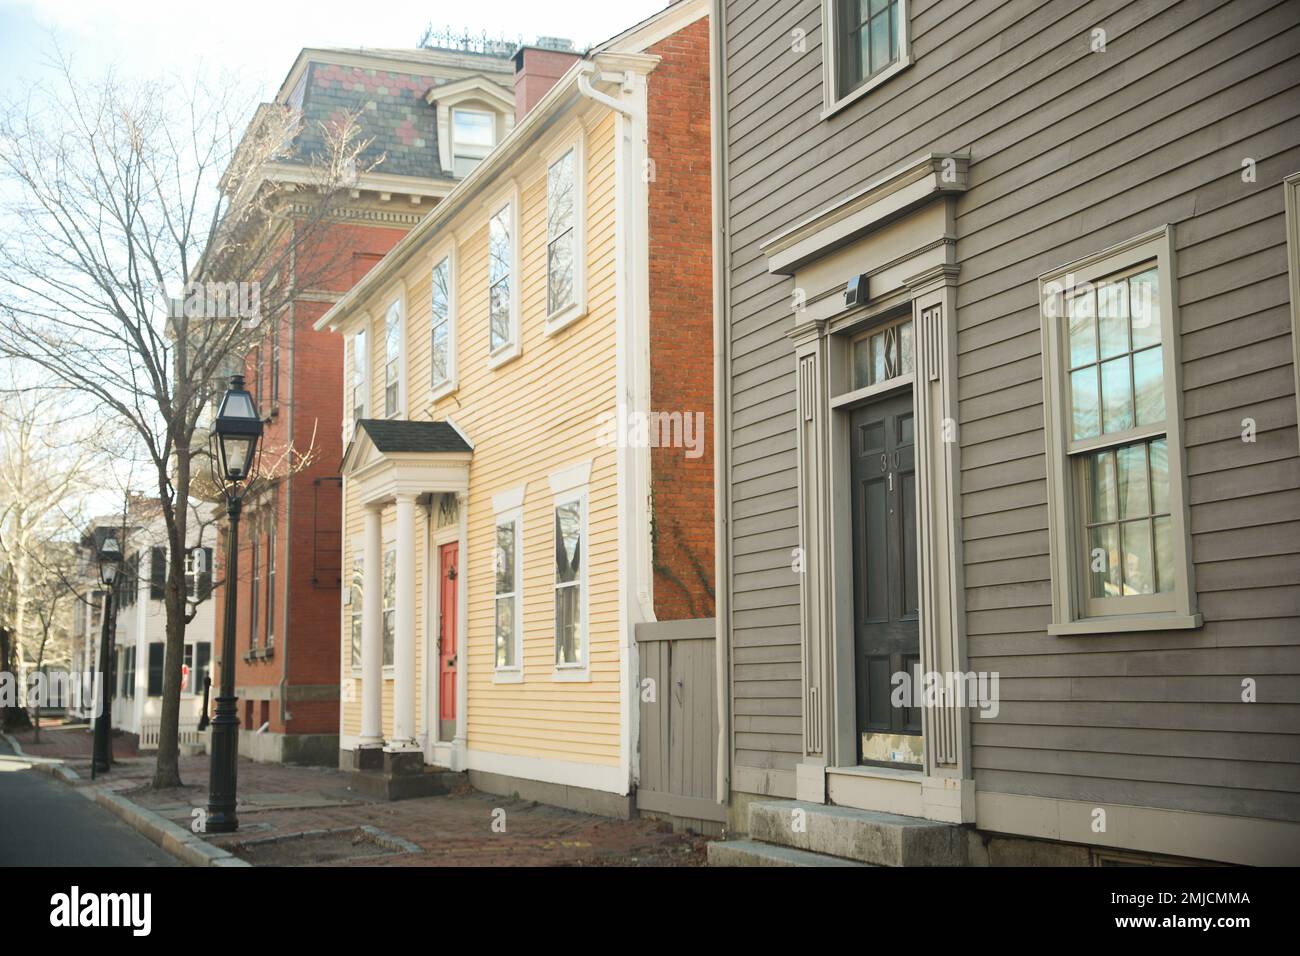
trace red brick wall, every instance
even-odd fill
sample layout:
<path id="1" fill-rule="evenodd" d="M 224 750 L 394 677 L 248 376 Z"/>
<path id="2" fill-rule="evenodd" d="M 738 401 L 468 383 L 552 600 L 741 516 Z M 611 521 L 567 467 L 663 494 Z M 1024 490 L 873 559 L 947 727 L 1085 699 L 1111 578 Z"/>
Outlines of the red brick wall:
<path id="1" fill-rule="evenodd" d="M 260 411 L 271 415 L 262 442 L 268 456 L 278 457 L 289 444 L 291 422 L 294 451 L 312 453 L 309 465 L 279 482 L 276 491 L 276 578 L 274 654 L 269 659 L 243 660 L 250 647 L 251 551 L 254 534 L 262 541 L 261 615 L 266 613 L 266 529 L 271 510 L 267 499 L 246 502 L 241 531 L 235 652 L 237 688 L 280 688 L 287 675 L 287 686 L 339 685 L 340 591 L 336 573 L 340 558 L 341 500 L 336 488 L 323 490 L 317 507 L 316 481 L 337 477 L 342 457 L 343 343 L 341 335 L 311 328 L 328 308 L 328 303 L 300 300 L 294 305 L 292 327 L 286 315 L 280 326 L 281 359 L 278 402 L 272 415 L 269 358 L 264 358 L 261 388 L 254 388 L 256 365 L 251 353 L 244 367 L 250 389 L 261 396 Z M 301 275 L 314 277 L 311 286 L 339 293 L 347 291 L 404 236 L 406 229 L 341 223 L 330 226 L 297 260 Z M 334 733 L 338 727 L 338 700 L 312 701 L 291 701 L 289 726 L 284 725 L 278 700 L 268 708 L 271 733 Z M 224 616 L 224 591 L 217 587 L 215 657 L 219 657 Z M 319 575 L 315 559 L 318 537 L 321 547 L 334 550 L 322 564 L 333 568 L 335 576 Z M 218 581 L 225 578 L 224 534 L 218 548 Z M 288 609 L 290 633 L 279 623 Z M 260 703 L 254 703 L 253 715 L 260 722 Z M 248 711 L 241 706 L 241 721 Z"/>
<path id="2" fill-rule="evenodd" d="M 649 77 L 648 147 L 655 174 L 649 186 L 651 409 L 657 412 L 703 413 L 703 456 L 690 458 L 683 447 L 652 448 L 651 461 L 654 526 L 655 610 L 659 620 L 711 617 L 714 613 L 713 350 L 711 159 L 708 19 L 704 17 L 647 50 L 663 59 Z"/>

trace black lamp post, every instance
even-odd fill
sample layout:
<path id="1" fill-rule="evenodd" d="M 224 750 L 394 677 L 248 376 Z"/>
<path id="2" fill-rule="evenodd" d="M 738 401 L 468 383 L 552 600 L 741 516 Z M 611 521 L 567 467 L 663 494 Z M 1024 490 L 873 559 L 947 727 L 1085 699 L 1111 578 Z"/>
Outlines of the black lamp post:
<path id="1" fill-rule="evenodd" d="M 213 431 L 216 448 L 213 458 L 217 481 L 226 499 L 229 525 L 226 553 L 224 619 L 219 692 L 216 701 L 216 712 L 212 721 L 210 784 L 206 832 L 235 832 L 238 827 L 236 812 L 238 718 L 235 691 L 235 634 L 237 609 L 238 527 L 243 496 L 247 489 L 257 444 L 263 429 L 262 420 L 240 374 L 232 377 L 218 411 Z"/>
<path id="2" fill-rule="evenodd" d="M 114 688 L 114 675 L 113 662 L 115 631 L 115 584 L 122 555 L 116 536 L 108 532 L 97 550 L 101 583 L 104 587 L 104 603 L 102 613 L 100 656 L 101 689 L 99 714 L 95 715 L 92 766 L 92 778 L 98 773 L 108 772 L 111 767 L 111 704 Z"/>

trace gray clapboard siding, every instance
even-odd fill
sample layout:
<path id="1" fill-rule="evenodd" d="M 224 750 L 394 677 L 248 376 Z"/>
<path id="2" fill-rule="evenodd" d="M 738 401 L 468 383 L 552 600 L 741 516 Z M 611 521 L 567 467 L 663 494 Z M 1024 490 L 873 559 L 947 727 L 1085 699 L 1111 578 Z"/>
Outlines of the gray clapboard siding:
<path id="1" fill-rule="evenodd" d="M 959 430 L 969 667 L 1004 670 L 1007 701 L 996 721 L 974 720 L 973 755 L 979 789 L 1290 819 L 1300 818 L 1300 708 L 1296 704 L 1300 640 L 1300 487 L 1280 178 L 1300 168 L 1300 9 L 1280 0 L 1050 3 L 938 0 L 911 2 L 912 66 L 850 107 L 823 121 L 819 2 L 726 4 L 729 200 L 732 447 L 732 578 L 733 713 L 764 720 L 735 727 L 735 767 L 789 772 L 798 756 L 801 724 L 797 587 L 781 578 L 797 539 L 794 399 L 789 280 L 769 274 L 757 244 L 920 152 L 970 149 L 970 187 L 957 201 Z M 1037 275 L 1165 222 L 1175 222 L 1193 554 L 1206 626 L 1196 632 L 1049 638 L 1050 594 Z M 1226 690 L 1245 672 L 1279 694 L 1270 704 L 1241 705 Z M 1099 24 L 1108 30 L 1108 52 L 1090 53 L 1087 32 Z M 788 44 L 796 26 L 807 32 L 808 53 L 797 57 Z M 1242 417 L 1256 418 L 1257 442 L 1241 444 Z M 1240 160 L 1257 160 L 1257 183 L 1241 183 Z"/>

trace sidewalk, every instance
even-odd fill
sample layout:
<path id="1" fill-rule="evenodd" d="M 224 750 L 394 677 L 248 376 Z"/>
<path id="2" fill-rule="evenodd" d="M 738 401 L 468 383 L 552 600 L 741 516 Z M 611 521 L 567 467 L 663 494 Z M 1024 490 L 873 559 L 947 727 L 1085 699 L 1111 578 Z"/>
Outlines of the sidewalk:
<path id="1" fill-rule="evenodd" d="M 238 769 L 239 834 L 204 835 L 205 840 L 257 865 L 500 866 L 704 866 L 706 838 L 672 831 L 669 825 L 646 819 L 621 821 L 478 792 L 467 786 L 449 795 L 388 803 L 370 801 L 348 790 L 349 774 L 336 770 L 261 764 L 241 759 Z M 131 756 L 122 748 L 111 774 L 101 775 L 94 784 L 190 830 L 195 810 L 207 807 L 208 757 L 181 757 L 182 789 L 152 791 L 153 755 Z M 30 731 L 16 736 L 26 753 L 61 758 L 81 777 L 74 786 L 90 786 L 90 736 L 84 729 L 43 727 L 42 744 L 29 747 Z"/>

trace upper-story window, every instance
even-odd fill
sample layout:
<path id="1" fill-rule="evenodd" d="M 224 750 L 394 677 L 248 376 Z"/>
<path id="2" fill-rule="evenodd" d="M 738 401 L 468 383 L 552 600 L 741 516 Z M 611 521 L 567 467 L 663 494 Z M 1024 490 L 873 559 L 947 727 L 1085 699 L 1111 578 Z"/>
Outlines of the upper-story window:
<path id="1" fill-rule="evenodd" d="M 575 196 L 576 163 L 575 150 L 571 149 L 549 166 L 547 178 L 547 210 L 548 214 L 547 259 L 548 315 L 555 315 L 575 302 L 576 209 Z"/>
<path id="2" fill-rule="evenodd" d="M 454 364 L 454 325 L 452 316 L 453 300 L 451 252 L 436 259 L 431 271 L 431 386 L 436 395 L 454 386 L 455 371 Z"/>
<path id="3" fill-rule="evenodd" d="M 361 329 L 353 336 L 352 345 L 353 358 L 352 367 L 351 402 L 353 424 L 367 416 L 369 355 L 366 329 Z"/>
<path id="4" fill-rule="evenodd" d="M 469 174 L 480 161 L 487 156 L 496 143 L 496 115 L 490 112 L 478 110 L 454 108 L 452 112 L 452 132 L 453 172 L 456 177 L 463 177 Z"/>
<path id="5" fill-rule="evenodd" d="M 1189 627 L 1197 624 L 1187 523 L 1178 378 L 1176 313 L 1168 231 L 1163 231 L 1055 271 L 1042 279 L 1048 428 L 1055 632 L 1066 633 L 1092 628 L 1137 630 L 1149 627 Z"/>
<path id="6" fill-rule="evenodd" d="M 402 355 L 402 302 L 399 297 L 390 304 L 385 317 L 384 337 L 385 355 L 385 417 L 392 417 L 400 412 L 400 398 Z"/>
<path id="7" fill-rule="evenodd" d="M 907 0 L 824 0 L 824 14 L 828 27 L 826 35 L 830 40 L 825 51 L 826 63 L 827 109 L 832 110 L 856 98 L 909 64 L 907 20 Z"/>
<path id="8" fill-rule="evenodd" d="M 490 217 L 488 229 L 489 337 L 490 356 L 503 361 L 517 351 L 517 298 L 513 287 L 516 259 L 514 203 L 510 200 Z"/>

